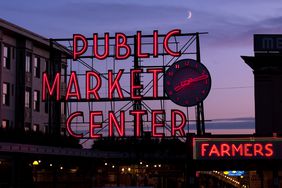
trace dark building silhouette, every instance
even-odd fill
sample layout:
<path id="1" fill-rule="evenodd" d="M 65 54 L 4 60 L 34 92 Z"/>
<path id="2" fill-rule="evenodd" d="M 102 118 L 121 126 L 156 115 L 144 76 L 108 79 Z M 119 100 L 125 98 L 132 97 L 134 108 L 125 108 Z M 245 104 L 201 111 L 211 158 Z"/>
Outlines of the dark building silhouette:
<path id="1" fill-rule="evenodd" d="M 247 56 L 242 56 L 243 60 L 253 69 L 254 76 L 255 94 L 255 104 L 256 134 L 259 135 L 271 135 L 274 133 L 282 133 L 282 67 L 282 35 L 254 35 L 254 48 L 255 54 L 253 57 Z"/>

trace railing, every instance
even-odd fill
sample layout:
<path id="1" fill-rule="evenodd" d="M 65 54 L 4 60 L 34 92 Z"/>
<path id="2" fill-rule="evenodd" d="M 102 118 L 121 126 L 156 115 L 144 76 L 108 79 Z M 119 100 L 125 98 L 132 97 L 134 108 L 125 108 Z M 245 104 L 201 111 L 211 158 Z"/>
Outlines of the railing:
<path id="1" fill-rule="evenodd" d="M 53 155 L 70 156 L 79 157 L 100 158 L 112 158 L 129 157 L 129 153 L 115 152 L 109 152 L 99 151 L 87 149 L 79 149 L 67 148 L 57 147 L 47 146 L 31 145 L 25 144 L 5 143 L 1 142 L 0 145 L 0 152 L 20 153 L 37 154 Z"/>

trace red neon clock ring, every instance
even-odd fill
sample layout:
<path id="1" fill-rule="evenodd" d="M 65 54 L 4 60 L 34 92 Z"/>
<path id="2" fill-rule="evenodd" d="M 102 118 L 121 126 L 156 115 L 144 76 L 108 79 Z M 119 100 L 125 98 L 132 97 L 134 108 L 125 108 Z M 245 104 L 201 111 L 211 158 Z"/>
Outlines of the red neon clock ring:
<path id="1" fill-rule="evenodd" d="M 188 107 L 190 106 L 194 106 L 203 101 L 208 95 L 210 91 L 211 87 L 211 77 L 209 72 L 207 68 L 202 64 L 193 59 L 184 59 L 176 62 L 172 65 L 169 68 L 165 73 L 164 81 L 165 87 L 164 86 L 165 91 L 168 96 L 174 103 L 179 105 Z"/>

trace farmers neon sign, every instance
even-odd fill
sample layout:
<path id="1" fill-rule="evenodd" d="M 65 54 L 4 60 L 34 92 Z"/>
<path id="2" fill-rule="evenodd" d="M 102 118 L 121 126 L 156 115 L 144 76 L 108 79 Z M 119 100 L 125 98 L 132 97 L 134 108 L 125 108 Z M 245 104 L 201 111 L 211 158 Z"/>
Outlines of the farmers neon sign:
<path id="1" fill-rule="evenodd" d="M 194 159 L 203 160 L 217 160 L 222 159 L 226 160 L 231 159 L 257 159 L 282 158 L 282 153 L 278 152 L 282 146 L 282 139 L 271 138 L 193 138 L 193 153 Z"/>

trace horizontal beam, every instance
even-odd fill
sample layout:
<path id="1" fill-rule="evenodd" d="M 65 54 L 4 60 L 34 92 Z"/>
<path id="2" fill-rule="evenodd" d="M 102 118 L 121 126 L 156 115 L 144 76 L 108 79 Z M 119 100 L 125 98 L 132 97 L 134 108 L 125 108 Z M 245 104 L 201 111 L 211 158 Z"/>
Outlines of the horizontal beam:
<path id="1" fill-rule="evenodd" d="M 202 34 L 208 34 L 208 32 L 198 32 L 194 33 L 184 33 L 177 35 L 174 36 L 195 36 L 199 34 L 201 35 Z M 51 38 L 48 40 L 53 41 L 71 41 L 74 39 L 72 38 Z M 145 38 L 151 38 L 154 36 L 152 35 L 143 35 L 140 37 Z M 127 35 L 126 38 L 132 38 L 136 37 L 136 35 Z M 164 37 L 167 35 L 165 34 L 159 34 L 158 37 Z M 98 37 L 98 40 L 100 40 L 104 39 L 104 37 Z M 110 39 L 115 39 L 115 37 L 113 36 L 111 37 L 108 38 Z M 88 40 L 93 40 L 93 38 L 85 38 Z"/>
<path id="2" fill-rule="evenodd" d="M 60 102 L 105 102 L 122 101 L 137 101 L 139 100 L 134 100 L 130 97 L 124 97 L 123 99 L 119 98 L 111 98 L 113 99 L 105 98 L 100 98 L 99 100 L 95 99 L 88 99 L 84 98 L 79 100 L 77 99 L 69 99 L 67 100 L 61 99 Z M 142 100 L 139 101 L 145 101 L 156 100 L 160 101 L 158 100 L 169 100 L 169 97 L 165 96 L 162 96 L 157 98 L 151 97 L 142 97 Z"/>

